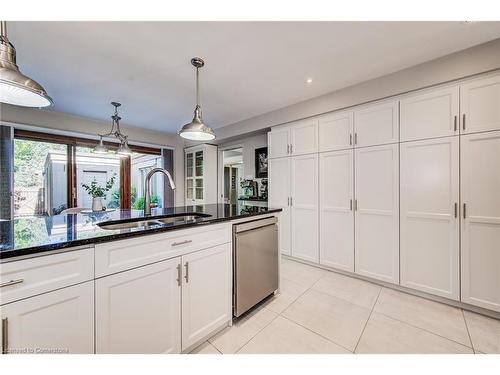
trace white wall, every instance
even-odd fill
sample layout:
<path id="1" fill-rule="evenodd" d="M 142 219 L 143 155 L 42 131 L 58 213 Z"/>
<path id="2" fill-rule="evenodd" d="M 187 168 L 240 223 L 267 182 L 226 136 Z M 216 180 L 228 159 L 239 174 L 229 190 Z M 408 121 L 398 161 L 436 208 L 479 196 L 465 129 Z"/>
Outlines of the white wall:
<path id="1" fill-rule="evenodd" d="M 220 128 L 216 129 L 216 134 L 219 142 L 224 142 L 224 139 L 241 136 L 242 134 L 260 131 L 270 127 L 340 109 L 375 100 L 469 76 L 500 68 L 500 38 L 492 41 L 461 51 L 381 77 L 352 86 L 321 96 L 251 118 Z"/>
<path id="2" fill-rule="evenodd" d="M 39 130 L 48 129 L 58 131 L 74 132 L 81 136 L 87 136 L 97 139 L 96 134 L 109 131 L 111 120 L 108 122 L 77 116 L 51 110 L 20 107 L 4 104 L 0 104 L 0 121 L 43 128 Z M 184 205 L 184 166 L 183 155 L 184 143 L 183 139 L 176 134 L 158 132 L 120 124 L 124 133 L 129 136 L 130 144 L 147 144 L 159 146 L 175 148 L 174 155 L 174 177 L 177 188 L 175 192 L 175 200 L 177 206 Z"/>

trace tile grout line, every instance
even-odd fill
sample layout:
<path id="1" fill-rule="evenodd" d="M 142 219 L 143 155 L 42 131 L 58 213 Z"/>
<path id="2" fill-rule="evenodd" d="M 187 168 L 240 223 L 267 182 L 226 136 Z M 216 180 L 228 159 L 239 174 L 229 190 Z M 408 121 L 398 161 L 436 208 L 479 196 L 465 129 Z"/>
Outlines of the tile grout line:
<path id="1" fill-rule="evenodd" d="M 356 354 L 356 351 L 359 344 L 367 326 L 370 319 L 373 313 L 375 306 L 377 303 L 379 299 L 380 295 L 382 291 L 382 288 L 380 288 L 380 289 L 374 304 L 372 306 L 370 313 L 361 333 L 359 337 L 355 347 L 353 351 L 354 354 Z"/>
<path id="2" fill-rule="evenodd" d="M 255 333 L 255 334 L 246 341 L 245 342 L 242 346 L 237 349 L 233 354 L 237 354 L 254 338 L 263 330 L 275 320 L 275 319 L 280 315 L 275 312 L 269 309 L 268 309 L 264 306 L 260 307 L 263 309 L 265 309 L 277 315 L 272 319 Z"/>
<path id="3" fill-rule="evenodd" d="M 338 343 L 327 337 L 319 333 L 314 331 L 307 327 L 285 316 L 282 316 L 280 315 L 282 318 L 305 329 L 306 330 L 336 345 L 346 350 L 352 354 L 354 354 L 352 350 L 349 349 L 343 345 Z"/>
<path id="4" fill-rule="evenodd" d="M 382 315 L 386 317 L 407 325 L 433 335 L 452 342 L 467 348 L 472 349 L 474 349 L 472 347 L 457 341 L 449 338 L 437 333 L 425 328 L 423 328 L 412 323 L 396 318 L 395 317 L 379 311 L 375 311 L 375 313 Z"/>
<path id="5" fill-rule="evenodd" d="M 475 350 L 474 346 L 470 333 L 468 326 L 467 320 L 466 319 L 464 310 L 463 309 L 461 310 L 467 332 L 471 346 L 472 349 L 475 355 L 476 353 L 476 348 Z"/>

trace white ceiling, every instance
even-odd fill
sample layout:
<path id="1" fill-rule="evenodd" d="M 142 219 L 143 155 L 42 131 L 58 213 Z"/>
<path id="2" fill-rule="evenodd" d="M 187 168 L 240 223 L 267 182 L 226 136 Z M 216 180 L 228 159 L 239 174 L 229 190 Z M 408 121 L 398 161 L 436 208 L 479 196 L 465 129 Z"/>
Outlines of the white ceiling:
<path id="1" fill-rule="evenodd" d="M 122 102 L 121 113 L 125 124 L 162 131 L 174 132 L 191 119 L 194 105 L 194 69 L 189 62 L 192 56 L 204 57 L 207 65 L 201 70 L 202 106 L 205 121 L 215 128 L 223 126 L 417 64 L 500 37 L 500 22 L 189 22 L 8 22 L 9 38 L 18 51 L 18 64 L 23 72 L 41 83 L 55 101 L 55 110 L 88 117 L 107 120 L 112 113 L 111 100 Z M 307 77 L 313 78 L 312 84 L 304 83 Z"/>

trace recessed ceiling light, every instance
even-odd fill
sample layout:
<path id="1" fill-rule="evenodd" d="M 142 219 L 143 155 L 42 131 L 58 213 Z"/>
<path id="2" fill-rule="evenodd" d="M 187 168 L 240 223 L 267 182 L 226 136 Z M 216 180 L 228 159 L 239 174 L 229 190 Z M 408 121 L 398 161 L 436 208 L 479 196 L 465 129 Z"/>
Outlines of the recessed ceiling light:
<path id="1" fill-rule="evenodd" d="M 308 78 L 306 81 L 306 83 L 310 84 L 310 82 L 311 84 L 313 80 L 312 79 L 312 78 Z"/>

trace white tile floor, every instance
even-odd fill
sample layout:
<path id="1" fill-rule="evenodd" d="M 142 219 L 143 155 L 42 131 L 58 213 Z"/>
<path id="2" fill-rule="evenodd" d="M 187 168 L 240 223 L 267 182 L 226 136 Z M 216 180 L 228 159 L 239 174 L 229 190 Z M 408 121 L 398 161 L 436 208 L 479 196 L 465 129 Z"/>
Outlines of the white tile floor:
<path id="1" fill-rule="evenodd" d="M 389 289 L 367 282 L 289 260 L 282 259 L 281 294 L 267 300 L 248 314 L 191 352 L 201 354 L 264 353 L 459 353 L 500 353 L 500 321 L 435 302 Z"/>

